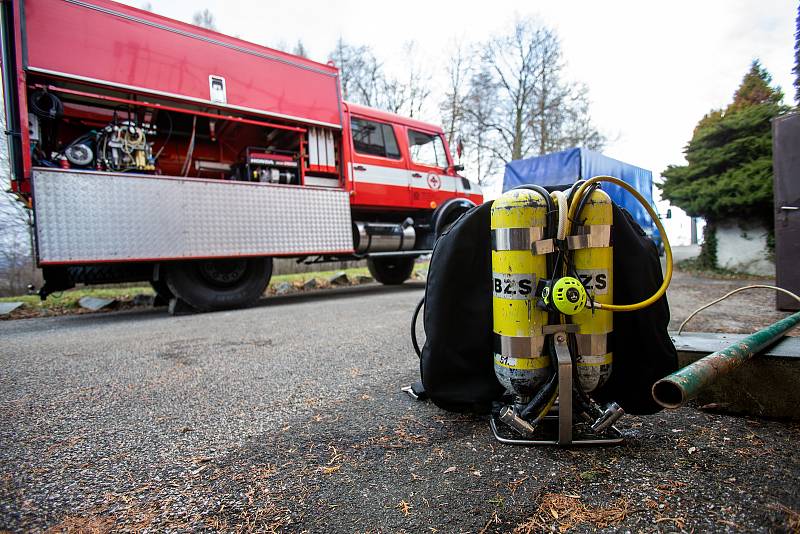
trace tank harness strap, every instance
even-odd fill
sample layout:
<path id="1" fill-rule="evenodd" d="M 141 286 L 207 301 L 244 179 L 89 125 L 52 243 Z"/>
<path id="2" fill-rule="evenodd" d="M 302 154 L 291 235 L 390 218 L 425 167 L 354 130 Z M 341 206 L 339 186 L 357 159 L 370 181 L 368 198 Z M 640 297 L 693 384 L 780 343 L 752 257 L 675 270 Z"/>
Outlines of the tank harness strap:
<path id="1" fill-rule="evenodd" d="M 491 238 L 492 250 L 497 251 L 530 251 L 535 255 L 541 255 L 551 253 L 555 250 L 554 239 L 542 239 L 543 235 L 543 228 L 539 226 L 532 227 L 510 228 L 500 228 L 491 230 Z"/>
<path id="2" fill-rule="evenodd" d="M 504 356 L 516 358 L 536 358 L 542 355 L 544 347 L 545 337 L 541 335 L 537 336 L 507 336 L 494 333 L 493 337 L 494 347 L 494 353 Z"/>
<path id="3" fill-rule="evenodd" d="M 508 228 L 499 228 L 491 230 L 491 239 L 492 249 L 496 251 L 505 251 L 528 250 L 533 242 L 541 239 L 543 234 L 543 228 L 536 226 L 534 227 Z"/>
<path id="4" fill-rule="evenodd" d="M 583 356 L 601 356 L 606 354 L 612 352 L 607 334 L 581 334 L 577 333 L 575 337 L 579 354 Z"/>
<path id="5" fill-rule="evenodd" d="M 575 250 L 589 248 L 597 248 L 608 247 L 612 245 L 611 235 L 612 225 L 606 225 L 597 224 L 593 225 L 578 226 L 576 229 L 577 234 L 568 236 L 566 238 L 568 249 Z"/>

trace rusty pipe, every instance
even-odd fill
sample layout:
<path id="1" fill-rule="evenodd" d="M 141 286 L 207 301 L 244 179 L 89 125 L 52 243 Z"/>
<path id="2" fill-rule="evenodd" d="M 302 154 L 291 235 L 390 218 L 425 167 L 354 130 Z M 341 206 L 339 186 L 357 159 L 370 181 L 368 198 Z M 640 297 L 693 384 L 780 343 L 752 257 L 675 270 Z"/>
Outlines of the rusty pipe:
<path id="1" fill-rule="evenodd" d="M 792 328 L 800 323 L 800 311 L 761 330 L 722 350 L 713 353 L 657 381 L 652 388 L 652 394 L 655 401 L 665 408 L 678 408 L 699 394 L 701 390 L 716 381 L 719 377 L 732 371 L 773 343 Z"/>

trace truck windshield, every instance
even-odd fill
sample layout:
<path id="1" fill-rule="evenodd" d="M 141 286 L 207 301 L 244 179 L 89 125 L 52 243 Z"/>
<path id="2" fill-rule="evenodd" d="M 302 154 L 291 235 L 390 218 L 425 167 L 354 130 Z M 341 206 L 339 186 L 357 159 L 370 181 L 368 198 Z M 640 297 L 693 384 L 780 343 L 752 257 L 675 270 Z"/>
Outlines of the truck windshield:
<path id="1" fill-rule="evenodd" d="M 440 136 L 433 134 L 424 133 L 409 129 L 408 132 L 410 156 L 413 162 L 422 165 L 444 168 L 448 166 L 448 163 L 443 142 Z"/>

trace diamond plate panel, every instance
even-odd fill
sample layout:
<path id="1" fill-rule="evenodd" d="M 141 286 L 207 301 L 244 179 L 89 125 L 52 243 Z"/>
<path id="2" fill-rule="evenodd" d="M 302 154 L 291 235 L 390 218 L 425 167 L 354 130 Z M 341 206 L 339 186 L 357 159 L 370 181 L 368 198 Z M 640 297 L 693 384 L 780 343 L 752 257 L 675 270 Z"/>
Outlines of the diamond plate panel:
<path id="1" fill-rule="evenodd" d="M 298 254 L 353 251 L 349 198 L 346 191 L 238 182 L 92 172 L 49 170 L 34 170 L 35 211 L 39 254 L 41 263 L 138 260 L 251 255 Z"/>

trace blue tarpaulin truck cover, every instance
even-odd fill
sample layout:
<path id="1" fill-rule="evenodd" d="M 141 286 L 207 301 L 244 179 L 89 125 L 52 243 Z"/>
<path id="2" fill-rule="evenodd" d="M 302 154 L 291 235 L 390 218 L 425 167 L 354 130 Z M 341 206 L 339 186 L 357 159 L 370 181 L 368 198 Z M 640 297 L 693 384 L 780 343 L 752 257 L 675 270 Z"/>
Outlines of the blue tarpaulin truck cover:
<path id="1" fill-rule="evenodd" d="M 586 179 L 600 175 L 610 175 L 618 178 L 633 186 L 652 206 L 652 175 L 651 171 L 613 159 L 597 152 L 581 148 L 573 148 L 567 150 L 529 159 L 513 161 L 506 165 L 503 186 L 503 192 L 522 184 L 535 184 L 543 186 L 569 185 L 580 179 Z M 618 186 L 603 182 L 601 188 L 606 191 L 615 203 L 629 211 L 644 230 L 650 234 L 657 233 L 650 217 L 647 212 L 634 197 Z"/>

